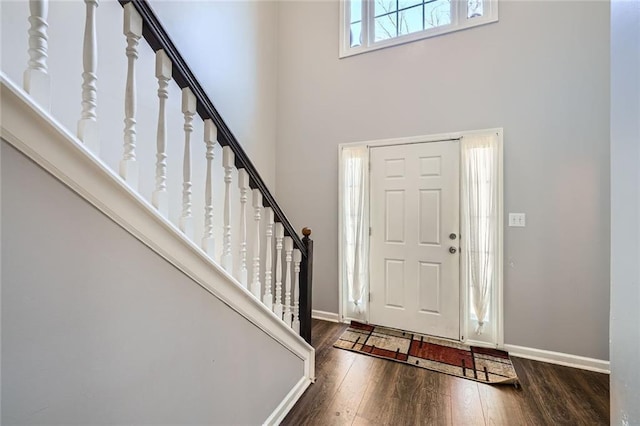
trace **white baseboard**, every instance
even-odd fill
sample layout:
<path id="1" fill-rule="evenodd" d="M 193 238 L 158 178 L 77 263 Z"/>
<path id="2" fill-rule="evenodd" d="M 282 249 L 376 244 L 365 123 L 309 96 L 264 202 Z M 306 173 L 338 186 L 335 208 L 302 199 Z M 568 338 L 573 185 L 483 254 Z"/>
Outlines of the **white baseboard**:
<path id="1" fill-rule="evenodd" d="M 602 360 L 574 355 L 544 350 L 508 344 L 504 344 L 504 350 L 508 351 L 510 355 L 523 358 L 581 369 L 608 374 L 610 373 L 610 365 L 609 361 Z"/>
<path id="2" fill-rule="evenodd" d="M 345 317 L 343 317 L 342 322 L 342 323 L 346 324 L 350 324 L 353 321 L 357 322 L 362 323 L 368 324 L 368 321 L 364 318 Z"/>
<path id="3" fill-rule="evenodd" d="M 494 344 L 486 342 L 478 341 L 470 339 L 466 339 L 463 343 L 470 346 L 481 347 L 495 349 L 501 349 L 495 344 Z"/>
<path id="4" fill-rule="evenodd" d="M 279 425 L 293 407 L 311 383 L 311 381 L 306 377 L 302 377 L 299 381 L 285 397 L 282 401 L 265 421 L 262 425 Z"/>
<path id="5" fill-rule="evenodd" d="M 312 310 L 312 318 L 331 322 L 339 323 L 340 321 L 339 314 L 335 313 L 317 310 Z"/>

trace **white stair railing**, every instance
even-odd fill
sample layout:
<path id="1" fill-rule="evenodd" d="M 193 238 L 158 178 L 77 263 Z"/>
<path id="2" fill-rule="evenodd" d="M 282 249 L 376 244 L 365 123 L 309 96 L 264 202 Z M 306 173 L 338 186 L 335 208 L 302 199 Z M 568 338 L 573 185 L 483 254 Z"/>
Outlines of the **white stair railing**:
<path id="1" fill-rule="evenodd" d="M 126 74 L 124 104 L 124 124 L 122 150 L 116 157 L 117 172 L 133 192 L 143 197 L 141 190 L 149 191 L 150 202 L 161 216 L 169 221 L 216 263 L 216 231 L 223 231 L 219 263 L 230 274 L 237 272 L 237 279 L 245 288 L 288 326 L 300 332 L 300 301 L 301 267 L 304 257 L 299 239 L 295 248 L 290 225 L 283 225 L 284 216 L 242 151 L 229 146 L 229 132 L 224 122 L 220 121 L 222 142 L 222 176 L 214 166 L 219 130 L 211 117 L 216 115 L 200 111 L 204 103 L 197 84 L 184 80 L 184 64 L 180 67 L 171 62 L 180 56 L 169 43 L 154 52 L 157 94 L 139 93 L 148 86 L 137 84 L 137 67 L 143 68 L 145 50 L 139 48 L 144 23 L 150 16 L 138 3 L 128 3 L 124 5 L 123 31 L 126 41 Z M 96 157 L 102 158 L 99 144 L 97 106 L 97 18 L 98 0 L 84 0 L 85 15 L 82 57 L 82 111 L 77 126 L 77 136 Z M 51 80 L 48 71 L 48 16 L 49 4 L 48 0 L 30 0 L 29 4 L 28 65 L 22 76 L 24 89 L 43 109 L 50 109 Z M 156 131 L 155 138 L 143 137 L 144 114 L 137 116 L 137 102 L 157 97 L 158 107 L 157 122 L 150 125 Z M 174 70 L 182 88 L 180 108 L 168 102 Z M 214 203 L 214 186 L 216 182 L 225 184 L 222 208 Z M 239 206 L 238 221 L 233 223 L 233 233 L 238 232 L 237 246 L 232 246 L 232 217 Z M 238 175 L 239 205 L 232 190 L 234 169 Z M 247 202 L 251 190 L 252 225 L 247 223 Z M 191 138 L 201 135 L 204 143 L 204 155 L 200 155 L 203 145 L 191 145 Z M 184 145 L 173 144 L 177 134 L 177 128 L 184 137 Z M 248 265 L 248 225 L 250 229 L 251 265 Z M 204 119 L 201 125 L 194 119 L 198 111 Z M 242 166 L 236 170 L 234 149 Z M 112 154 L 114 148 L 110 145 L 101 147 Z M 105 127 L 118 124 L 105 122 Z M 238 270 L 234 272 L 233 264 L 238 264 Z M 181 159 L 177 152 L 182 147 Z M 192 162 L 192 149 L 196 158 Z"/>
<path id="2" fill-rule="evenodd" d="M 51 105 L 51 86 L 47 63 L 48 51 L 48 36 L 47 32 L 48 0 L 30 0 L 29 3 L 30 14 L 29 18 L 30 28 L 28 32 L 29 36 L 29 47 L 28 51 L 29 57 L 28 66 L 23 75 L 23 86 L 26 92 L 30 94 L 39 105 L 49 112 Z"/>
<path id="3" fill-rule="evenodd" d="M 269 207 L 264 208 L 265 214 L 266 227 L 265 234 L 265 279 L 264 283 L 265 289 L 263 298 L 263 302 L 268 309 L 273 310 L 272 282 L 272 273 L 273 269 L 272 254 L 272 242 L 274 223 L 274 218 L 273 209 Z"/>
<path id="4" fill-rule="evenodd" d="M 96 21 L 95 12 L 98 5 L 98 0 L 84 0 L 85 4 L 86 14 L 82 58 L 83 56 L 82 110 L 81 117 L 78 123 L 78 137 L 95 155 L 99 155 L 99 140 L 96 107 L 97 109 L 97 44 Z"/>
<path id="5" fill-rule="evenodd" d="M 212 173 L 212 163 L 214 159 L 214 149 L 217 142 L 217 129 L 211 118 L 204 120 L 204 140 L 206 147 L 206 176 L 205 187 L 204 234 L 202 240 L 202 248 L 213 260 L 215 253 L 214 220 L 213 212 Z"/>
<path id="6" fill-rule="evenodd" d="M 221 259 L 221 265 L 227 272 L 232 273 L 233 267 L 231 240 L 232 236 L 231 234 L 230 209 L 230 197 L 232 178 L 232 172 L 234 165 L 234 154 L 230 146 L 225 146 L 223 149 L 223 160 L 224 176 L 225 190 L 224 194 L 223 231 L 223 253 Z"/>
<path id="7" fill-rule="evenodd" d="M 292 237 L 286 236 L 284 240 L 285 252 L 285 293 L 284 312 L 283 319 L 287 325 L 292 326 L 292 317 L 291 294 L 292 285 L 291 278 L 291 270 L 293 247 L 293 242 Z"/>
<path id="8" fill-rule="evenodd" d="M 276 261 L 275 270 L 276 274 L 275 283 L 275 302 L 273 308 L 273 310 L 276 316 L 282 319 L 283 317 L 282 290 L 282 254 L 284 234 L 284 228 L 282 223 L 277 222 L 275 226 L 276 254 Z"/>
<path id="9" fill-rule="evenodd" d="M 193 130 L 193 120 L 196 110 L 196 99 L 189 87 L 182 90 L 182 111 L 184 115 L 184 132 L 185 136 L 184 143 L 183 170 L 182 212 L 180 218 L 180 229 L 189 239 L 193 240 L 194 236 L 192 209 L 192 205 L 191 158 L 190 137 Z"/>
<path id="10" fill-rule="evenodd" d="M 128 184 L 132 189 L 138 189 L 138 165 L 136 159 L 136 71 L 135 63 L 138 58 L 138 51 L 137 47 L 142 34 L 142 19 L 131 2 L 124 6 L 124 17 L 123 34 L 125 35 L 127 44 L 126 51 L 127 60 L 128 64 L 126 82 L 125 97 L 124 141 L 123 148 L 124 148 L 123 157 L 120 163 L 120 175 Z"/>
<path id="11" fill-rule="evenodd" d="M 238 185 L 240 193 L 240 208 L 239 227 L 240 239 L 239 262 L 238 279 L 245 288 L 249 288 L 248 283 L 247 252 L 247 235 L 246 212 L 246 207 L 248 199 L 248 193 L 250 188 L 249 183 L 249 176 L 245 169 L 238 169 Z"/>
<path id="12" fill-rule="evenodd" d="M 260 264 L 260 238 L 261 240 L 260 226 L 262 206 L 262 195 L 259 189 L 253 189 L 253 195 L 254 221 L 255 229 L 253 241 L 253 257 L 252 274 L 251 291 L 258 300 L 261 300 Z"/>
<path id="13" fill-rule="evenodd" d="M 168 84 L 172 77 L 172 64 L 164 50 L 161 49 L 156 52 L 155 61 L 155 74 L 158 81 L 158 88 L 157 92 L 159 104 L 156 144 L 156 168 L 155 189 L 152 195 L 152 203 L 161 215 L 168 219 L 167 169 L 167 163 L 166 144 L 167 138 L 166 109 L 166 102 L 168 98 Z"/>
<path id="14" fill-rule="evenodd" d="M 300 274 L 300 266 L 302 258 L 301 251 L 298 249 L 294 249 L 293 255 L 294 271 L 294 285 L 293 289 L 294 293 L 293 318 L 292 326 L 295 332 L 300 333 L 299 306 L 299 299 L 300 293 L 299 288 L 300 282 L 299 278 Z"/>

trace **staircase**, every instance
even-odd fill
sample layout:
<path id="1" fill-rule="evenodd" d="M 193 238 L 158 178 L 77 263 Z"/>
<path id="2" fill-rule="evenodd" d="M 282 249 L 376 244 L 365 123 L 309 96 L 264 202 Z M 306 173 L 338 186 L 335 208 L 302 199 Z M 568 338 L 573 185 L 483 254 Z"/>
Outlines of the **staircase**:
<path id="1" fill-rule="evenodd" d="M 1 78 L 2 140 L 37 164 L 206 291 L 300 360 L 302 371 L 290 366 L 300 378 L 276 406 L 269 407 L 265 424 L 277 424 L 314 379 L 314 350 L 311 346 L 311 297 L 313 242 L 307 227 L 300 239 L 239 142 L 231 132 L 146 1 L 119 1 L 123 11 L 118 23 L 98 28 L 97 21 L 103 8 L 113 13 L 113 3 L 93 1 L 54 2 L 30 0 L 23 16 L 12 15 L 19 9 L 3 7 L 3 19 L 29 21 L 29 31 L 15 37 L 28 41 L 28 58 L 21 83 L 7 76 L 3 65 Z M 50 55 L 48 31 L 55 26 L 64 26 L 66 22 L 48 21 L 49 7 L 82 8 L 85 32 L 68 36 L 82 42 L 81 51 L 64 53 L 79 58 L 83 69 L 75 69 L 73 60 L 68 62 L 68 78 L 57 80 L 49 71 Z M 122 57 L 111 65 L 108 75 L 99 75 L 97 64 L 103 52 L 112 52 L 112 44 L 101 42 L 118 38 Z M 103 81 L 110 87 L 119 85 L 124 97 L 124 116 L 113 120 L 122 110 L 109 95 L 98 98 L 98 87 Z M 51 46 L 51 51 L 74 50 L 70 46 Z M 122 136 L 116 142 L 110 134 L 115 127 Z M 131 418 L 114 418 L 114 422 L 131 422 Z M 216 383 L 222 390 L 229 384 Z M 73 124 L 69 118 L 78 111 Z M 8 394 L 3 383 L 3 398 Z"/>

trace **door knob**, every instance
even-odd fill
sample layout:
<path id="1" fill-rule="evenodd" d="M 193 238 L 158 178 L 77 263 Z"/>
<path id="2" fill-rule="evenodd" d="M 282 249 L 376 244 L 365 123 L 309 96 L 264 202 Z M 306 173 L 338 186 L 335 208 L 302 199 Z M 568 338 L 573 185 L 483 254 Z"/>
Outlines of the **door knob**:
<path id="1" fill-rule="evenodd" d="M 458 250 L 454 247 L 451 247 L 450 246 L 449 251 L 451 254 L 455 254 L 457 251 Z"/>

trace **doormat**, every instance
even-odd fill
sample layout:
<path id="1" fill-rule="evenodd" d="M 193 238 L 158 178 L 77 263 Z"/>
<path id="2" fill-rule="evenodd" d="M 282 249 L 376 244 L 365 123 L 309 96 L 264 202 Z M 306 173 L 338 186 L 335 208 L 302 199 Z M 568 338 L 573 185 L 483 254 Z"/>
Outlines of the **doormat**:
<path id="1" fill-rule="evenodd" d="M 467 345 L 449 340 L 378 326 L 363 324 L 352 321 L 349 327 L 335 343 L 334 347 L 394 361 L 488 384 L 512 384 L 519 386 L 517 375 L 508 353 L 504 351 Z"/>

